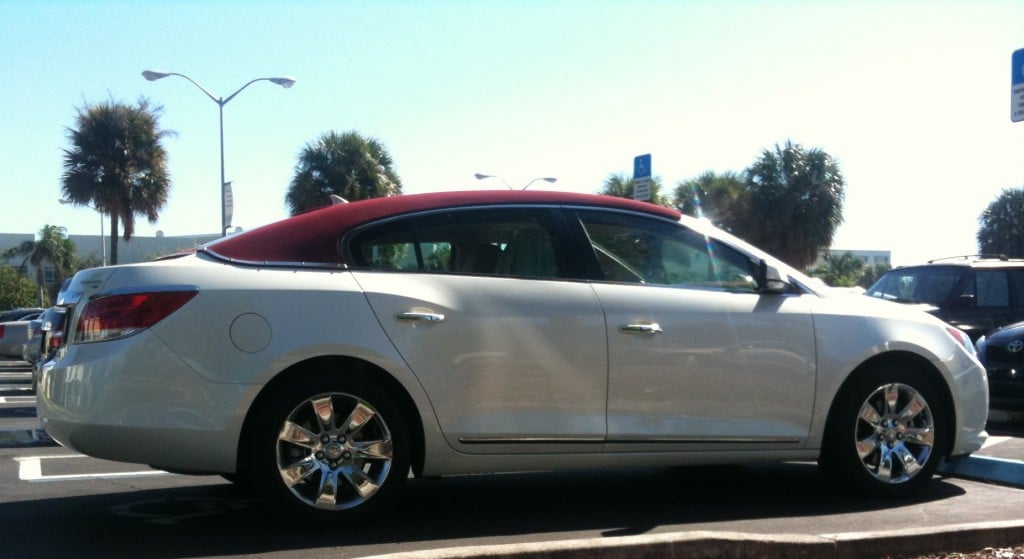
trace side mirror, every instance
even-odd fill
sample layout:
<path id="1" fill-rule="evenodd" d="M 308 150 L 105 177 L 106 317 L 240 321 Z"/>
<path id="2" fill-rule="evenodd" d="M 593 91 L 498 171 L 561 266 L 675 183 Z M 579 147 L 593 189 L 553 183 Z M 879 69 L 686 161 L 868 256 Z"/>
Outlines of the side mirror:
<path id="1" fill-rule="evenodd" d="M 759 264 L 757 281 L 760 293 L 777 294 L 786 292 L 790 286 L 788 282 L 783 279 L 779 270 L 773 266 L 769 266 L 765 260 L 761 260 Z"/>

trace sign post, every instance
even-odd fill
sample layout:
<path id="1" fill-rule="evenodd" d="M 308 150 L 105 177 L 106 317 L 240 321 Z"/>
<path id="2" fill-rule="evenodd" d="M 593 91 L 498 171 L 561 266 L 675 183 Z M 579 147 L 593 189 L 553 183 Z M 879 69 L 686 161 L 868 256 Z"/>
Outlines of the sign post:
<path id="1" fill-rule="evenodd" d="M 651 176 L 651 154 L 645 154 L 634 157 L 634 165 L 633 180 L 634 188 L 633 199 L 641 201 L 650 201 L 652 197 L 651 188 L 652 181 Z"/>
<path id="2" fill-rule="evenodd" d="M 1015 51 L 1012 56 L 1011 93 L 1011 121 L 1014 122 L 1024 121 L 1024 48 Z"/>

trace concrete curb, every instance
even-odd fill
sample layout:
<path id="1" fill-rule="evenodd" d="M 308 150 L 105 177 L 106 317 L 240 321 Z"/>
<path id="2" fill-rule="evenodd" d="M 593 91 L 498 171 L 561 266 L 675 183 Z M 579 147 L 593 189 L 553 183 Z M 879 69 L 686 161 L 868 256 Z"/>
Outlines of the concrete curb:
<path id="1" fill-rule="evenodd" d="M 829 558 L 844 559 L 906 556 L 947 551 L 970 551 L 993 547 L 1003 547 L 1024 543 L 1024 520 L 1018 520 L 879 532 L 862 532 L 814 535 L 788 534 L 765 535 L 735 532 L 701 531 L 623 537 L 582 539 L 551 542 L 448 548 L 374 556 L 366 559 L 554 559 L 695 558 L 757 558 L 772 559 Z"/>

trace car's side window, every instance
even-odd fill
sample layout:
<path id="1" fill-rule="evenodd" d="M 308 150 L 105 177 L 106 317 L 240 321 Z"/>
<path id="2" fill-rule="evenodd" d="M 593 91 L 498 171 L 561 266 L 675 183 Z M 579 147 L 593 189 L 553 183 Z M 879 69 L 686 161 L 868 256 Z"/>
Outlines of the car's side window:
<path id="1" fill-rule="evenodd" d="M 359 234 L 350 245 L 351 253 L 357 267 L 398 271 L 413 271 L 444 270 L 449 267 L 450 247 L 442 243 L 417 243 L 415 236 L 414 224 L 412 220 L 397 220 L 374 228 Z"/>
<path id="2" fill-rule="evenodd" d="M 606 281 L 662 285 L 744 292 L 754 292 L 758 289 L 753 276 L 754 265 L 751 259 L 736 250 L 678 224 L 631 215 L 602 212 L 580 211 L 579 216 L 588 236 L 601 273 Z"/>
<path id="3" fill-rule="evenodd" d="M 374 269 L 541 278 L 564 278 L 566 274 L 559 237 L 552 232 L 552 210 L 510 208 L 506 209 L 457 209 L 398 220 L 358 232 L 348 243 L 348 251 L 355 266 Z"/>
<path id="4" fill-rule="evenodd" d="M 976 270 L 976 304 L 978 308 L 991 307 L 1005 307 L 1009 306 L 1009 291 L 1008 280 L 1006 272 L 1002 270 Z"/>
<path id="5" fill-rule="evenodd" d="M 1014 306 L 1018 307 L 1024 307 L 1024 270 L 1015 268 L 1010 270 L 1009 275 L 1012 288 L 1012 294 L 1011 296 Z"/>

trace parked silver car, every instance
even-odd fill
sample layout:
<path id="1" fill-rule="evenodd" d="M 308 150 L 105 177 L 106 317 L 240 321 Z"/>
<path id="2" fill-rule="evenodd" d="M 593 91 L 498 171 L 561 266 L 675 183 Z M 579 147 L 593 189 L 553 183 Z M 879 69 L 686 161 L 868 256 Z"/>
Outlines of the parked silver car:
<path id="1" fill-rule="evenodd" d="M 17 320 L 0 323 L 0 356 L 8 358 L 22 359 L 26 346 L 31 338 L 32 332 L 32 322 L 40 316 L 41 312 L 36 312 L 22 317 Z"/>
<path id="2" fill-rule="evenodd" d="M 742 241 L 672 209 L 605 196 L 533 191 L 480 191 L 399 196 L 332 206 L 214 242 L 188 255 L 142 264 L 79 271 L 70 285 L 68 342 L 42 370 L 38 412 L 51 436 L 70 448 L 101 458 L 144 463 L 172 471 L 218 473 L 250 480 L 264 494 L 309 514 L 357 517 L 380 510 L 392 502 L 410 470 L 421 476 L 592 467 L 818 460 L 841 480 L 885 494 L 905 494 L 928 482 L 941 459 L 963 456 L 981 448 L 988 409 L 986 376 L 965 333 L 917 310 L 889 302 L 834 292 Z"/>

